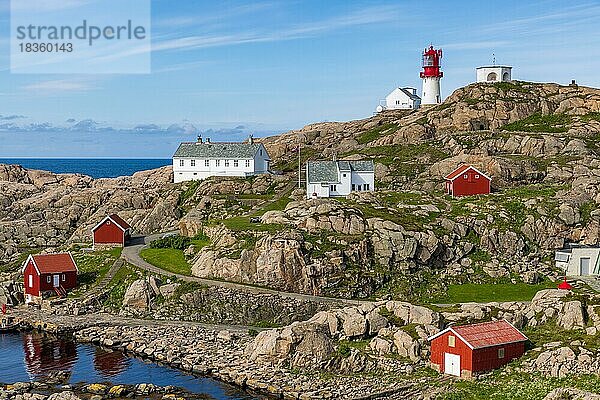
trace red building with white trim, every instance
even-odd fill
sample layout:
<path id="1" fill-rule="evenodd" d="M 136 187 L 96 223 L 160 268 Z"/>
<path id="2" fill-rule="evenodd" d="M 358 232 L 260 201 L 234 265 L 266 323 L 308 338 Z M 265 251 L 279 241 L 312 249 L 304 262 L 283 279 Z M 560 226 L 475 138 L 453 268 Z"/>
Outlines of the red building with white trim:
<path id="1" fill-rule="evenodd" d="M 124 247 L 126 243 L 131 237 L 131 226 L 116 214 L 111 214 L 105 218 L 92 229 L 93 241 L 93 245 L 94 249 L 101 248 L 120 247 Z"/>
<path id="2" fill-rule="evenodd" d="M 529 339 L 511 324 L 505 320 L 459 326 L 452 326 L 430 337 L 431 347 L 430 361 L 433 368 L 442 373 L 465 378 L 469 378 L 478 373 L 498 368 L 523 355 L 525 351 L 525 342 Z"/>
<path id="3" fill-rule="evenodd" d="M 70 253 L 56 254 L 30 255 L 27 259 L 22 270 L 24 276 L 25 298 L 25 303 L 40 303 L 43 298 L 52 296 L 65 297 L 70 289 L 76 289 L 78 269 L 74 260 Z"/>
<path id="4" fill-rule="evenodd" d="M 446 193 L 455 197 L 468 196 L 472 195 L 487 194 L 491 193 L 491 184 L 492 178 L 476 168 L 467 164 L 463 164 L 457 168 L 445 177 L 445 183 Z"/>

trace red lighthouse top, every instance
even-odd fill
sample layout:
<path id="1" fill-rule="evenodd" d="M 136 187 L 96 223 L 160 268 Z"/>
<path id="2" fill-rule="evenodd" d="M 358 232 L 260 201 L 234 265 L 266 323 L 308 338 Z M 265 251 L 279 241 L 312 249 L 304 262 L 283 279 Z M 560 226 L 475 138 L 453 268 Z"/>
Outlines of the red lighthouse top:
<path id="1" fill-rule="evenodd" d="M 443 77 L 443 72 L 440 71 L 441 64 L 440 61 L 442 57 L 442 49 L 435 50 L 431 45 L 429 49 L 425 49 L 423 55 L 423 70 L 420 74 L 420 78 L 431 77 Z"/>

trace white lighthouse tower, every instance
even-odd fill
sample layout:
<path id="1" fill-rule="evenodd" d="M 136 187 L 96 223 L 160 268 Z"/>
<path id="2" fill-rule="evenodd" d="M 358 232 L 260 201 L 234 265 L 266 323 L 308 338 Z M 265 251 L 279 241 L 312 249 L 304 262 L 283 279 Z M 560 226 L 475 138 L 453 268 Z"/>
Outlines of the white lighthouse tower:
<path id="1" fill-rule="evenodd" d="M 429 49 L 425 49 L 423 55 L 423 71 L 419 74 L 423 81 L 422 97 L 421 102 L 422 105 L 435 105 L 441 103 L 441 94 L 440 81 L 443 76 L 443 72 L 440 71 L 441 64 L 440 61 L 442 57 L 442 49 L 435 50 L 431 45 Z"/>

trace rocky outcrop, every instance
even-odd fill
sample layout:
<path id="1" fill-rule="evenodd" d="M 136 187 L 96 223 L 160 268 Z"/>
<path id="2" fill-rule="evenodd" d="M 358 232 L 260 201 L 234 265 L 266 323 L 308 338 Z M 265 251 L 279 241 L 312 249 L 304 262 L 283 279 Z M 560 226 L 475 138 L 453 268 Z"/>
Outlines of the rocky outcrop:
<path id="1" fill-rule="evenodd" d="M 174 226 L 178 218 L 177 205 L 180 191 L 172 184 L 172 172 L 170 166 L 155 170 L 138 172 L 132 176 L 112 179 L 93 179 L 87 176 L 71 174 L 57 174 L 41 171 L 27 170 L 15 165 L 1 165 L 0 173 L 0 262 L 14 261 L 22 249 L 31 248 L 47 248 L 75 242 L 91 243 L 90 229 L 109 213 L 117 212 L 132 225 L 134 230 L 139 233 L 147 233 L 167 230 Z"/>

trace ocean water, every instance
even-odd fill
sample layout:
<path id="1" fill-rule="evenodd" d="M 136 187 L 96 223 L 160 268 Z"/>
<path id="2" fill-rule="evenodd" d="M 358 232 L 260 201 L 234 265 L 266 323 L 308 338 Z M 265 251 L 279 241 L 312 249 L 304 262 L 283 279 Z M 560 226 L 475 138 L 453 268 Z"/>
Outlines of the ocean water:
<path id="1" fill-rule="evenodd" d="M 43 170 L 58 173 L 75 173 L 87 175 L 96 178 L 112 178 L 122 176 L 129 176 L 136 172 L 146 170 L 153 169 L 172 164 L 172 159 L 50 159 L 42 158 L 38 159 L 30 158 L 0 158 L 0 164 L 17 164 L 29 169 Z"/>
<path id="2" fill-rule="evenodd" d="M 176 386 L 197 394 L 205 394 L 208 399 L 221 400 L 252 400 L 267 399 L 262 396 L 252 395 L 234 387 L 209 378 L 195 376 L 167 367 L 128 356 L 120 352 L 107 350 L 88 344 L 79 344 L 67 338 L 32 332 L 19 334 L 0 334 L 0 383 L 11 383 L 29 381 L 42 381 L 53 373 L 60 371 L 68 374 L 68 383 L 97 383 L 106 382 L 114 385 L 119 384 L 133 385 L 141 383 L 152 383 L 159 386 Z"/>

